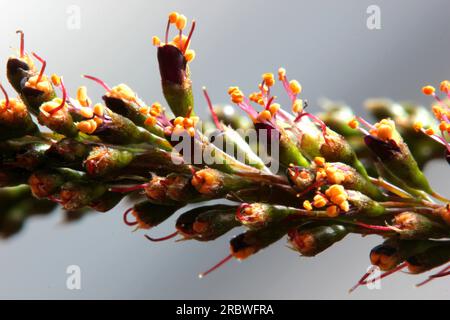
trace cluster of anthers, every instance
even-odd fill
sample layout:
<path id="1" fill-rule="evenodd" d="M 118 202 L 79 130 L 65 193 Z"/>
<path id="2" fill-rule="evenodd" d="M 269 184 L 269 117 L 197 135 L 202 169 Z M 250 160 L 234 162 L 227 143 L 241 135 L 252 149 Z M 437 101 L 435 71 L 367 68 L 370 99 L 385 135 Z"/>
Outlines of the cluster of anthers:
<path id="1" fill-rule="evenodd" d="M 395 122 L 390 119 L 383 119 L 373 125 L 369 123 L 360 117 L 356 117 L 348 122 L 349 127 L 353 129 L 358 129 L 366 135 L 370 135 L 379 139 L 385 142 L 393 141 L 398 143 L 401 138 L 396 129 Z M 359 122 L 361 122 L 369 128 L 368 132 L 364 129 L 359 127 Z"/>
<path id="2" fill-rule="evenodd" d="M 195 57 L 195 51 L 189 48 L 190 41 L 195 27 L 195 20 L 192 21 L 191 28 L 187 36 L 183 34 L 183 30 L 185 29 L 187 24 L 187 20 L 186 16 L 177 12 L 173 12 L 169 14 L 168 19 L 165 36 L 164 42 L 161 42 L 161 38 L 153 35 L 152 42 L 154 46 L 159 47 L 167 45 L 171 45 L 177 48 L 181 51 L 185 58 L 187 62 L 191 62 Z M 169 32 L 171 24 L 175 25 L 179 32 L 169 43 Z"/>
<path id="3" fill-rule="evenodd" d="M 0 119 L 8 123 L 13 123 L 15 119 L 21 118 L 28 114 L 27 108 L 23 102 L 19 99 L 13 98 L 9 98 L 8 94 L 2 85 L 0 83 L 0 89 L 3 93 L 5 99 L 0 101 Z"/>
<path id="4" fill-rule="evenodd" d="M 348 212 L 350 208 L 350 205 L 348 201 L 348 195 L 345 189 L 342 185 L 337 184 L 333 184 L 323 193 L 320 191 L 316 191 L 316 194 L 313 199 L 313 202 L 306 200 L 303 202 L 303 206 L 306 210 L 311 211 L 315 208 L 326 208 L 326 212 L 329 217 L 335 217 L 339 215 L 341 211 Z"/>
<path id="5" fill-rule="evenodd" d="M 165 129 L 165 133 L 169 135 L 181 135 L 185 132 L 186 132 L 190 135 L 188 136 L 194 137 L 196 132 L 196 125 L 198 124 L 199 120 L 200 119 L 196 116 L 191 116 L 191 111 L 189 111 L 187 116 L 186 117 L 182 117 L 180 116 L 173 119 L 173 125 L 171 126 L 167 126 Z"/>
<path id="6" fill-rule="evenodd" d="M 432 96 L 435 100 L 436 104 L 432 106 L 432 111 L 435 117 L 439 122 L 438 128 L 440 132 L 440 135 L 436 133 L 435 129 L 431 127 L 425 129 L 423 124 L 420 120 L 414 123 L 413 127 L 416 131 L 420 131 L 426 134 L 432 138 L 439 143 L 445 146 L 450 154 L 450 145 L 448 136 L 450 133 L 450 109 L 449 105 L 450 95 L 450 81 L 445 80 L 441 82 L 439 87 L 440 91 L 446 94 L 447 98 L 443 100 L 436 94 L 436 90 L 433 86 L 429 85 L 423 87 L 422 92 L 426 95 Z"/>
<path id="7" fill-rule="evenodd" d="M 280 104 L 274 102 L 277 96 L 272 96 L 270 92 L 275 83 L 275 78 L 273 73 L 264 73 L 262 76 L 262 83 L 258 84 L 259 91 L 251 93 L 247 99 L 242 91 L 237 86 L 233 86 L 228 89 L 228 93 L 230 96 L 232 102 L 236 104 L 247 113 L 253 121 L 262 123 L 269 122 L 276 117 L 281 108 Z M 292 110 L 295 114 L 299 114 L 303 112 L 304 103 L 302 99 L 298 99 L 297 96 L 301 93 L 302 89 L 300 83 L 296 80 L 288 81 L 286 77 L 286 71 L 283 67 L 278 70 L 278 78 L 282 83 L 291 101 Z M 251 107 L 249 100 L 258 104 L 264 108 L 262 111 L 258 112 Z M 283 113 L 284 119 L 287 115 Z"/>

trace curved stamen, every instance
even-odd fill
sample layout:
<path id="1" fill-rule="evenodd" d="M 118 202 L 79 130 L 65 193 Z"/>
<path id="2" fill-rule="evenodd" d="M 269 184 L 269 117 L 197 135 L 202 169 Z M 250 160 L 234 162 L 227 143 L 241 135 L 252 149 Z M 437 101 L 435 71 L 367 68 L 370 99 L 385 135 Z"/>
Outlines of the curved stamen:
<path id="1" fill-rule="evenodd" d="M 128 220 L 128 218 L 129 214 L 133 212 L 134 208 L 135 207 L 131 207 L 124 212 L 123 216 L 123 220 L 125 224 L 129 226 L 133 226 L 138 224 L 138 221 L 132 221 Z"/>
<path id="2" fill-rule="evenodd" d="M 5 97 L 5 108 L 7 109 L 9 105 L 9 97 L 7 93 L 2 84 L 0 84 L 0 88 L 3 93 Z"/>
<path id="3" fill-rule="evenodd" d="M 186 51 L 188 47 L 191 40 L 192 35 L 194 31 L 196 25 L 196 21 L 194 20 L 193 19 L 192 23 L 187 39 L 185 43 L 185 45 L 182 51 L 183 53 L 183 55 Z M 181 41 L 181 36 L 180 39 Z"/>
<path id="4" fill-rule="evenodd" d="M 111 88 L 102 80 L 96 77 L 88 75 L 82 75 L 82 77 L 92 80 L 96 82 L 102 86 L 107 92 L 110 92 L 111 90 Z"/>
<path id="5" fill-rule="evenodd" d="M 40 82 L 44 74 L 44 73 L 46 66 L 46 61 L 39 56 L 34 52 L 32 52 L 32 54 L 36 59 L 42 63 L 41 69 L 37 79 L 36 84 Z"/>
<path id="6" fill-rule="evenodd" d="M 233 256 L 234 255 L 230 254 L 220 261 L 215 265 L 206 271 L 199 274 L 199 278 L 202 278 L 206 276 L 220 267 L 233 258 Z"/>
<path id="7" fill-rule="evenodd" d="M 366 285 L 371 282 L 376 280 L 380 280 L 394 273 L 399 271 L 407 266 L 407 265 L 406 261 L 393 269 L 382 274 L 380 276 L 373 279 L 367 279 L 375 270 L 375 266 L 371 266 L 373 267 L 365 274 L 363 276 L 357 283 L 356 285 L 352 287 L 349 291 L 349 293 L 353 292 L 355 289 L 362 285 Z"/>
<path id="8" fill-rule="evenodd" d="M 50 111 L 49 112 L 50 115 L 52 115 L 59 111 L 60 110 L 65 106 L 67 98 L 67 92 L 64 84 L 63 79 L 64 78 L 60 77 L 60 84 L 63 95 L 62 101 L 60 105 L 59 106 L 55 108 Z"/>
<path id="9" fill-rule="evenodd" d="M 214 110 L 213 106 L 208 93 L 206 87 L 203 87 L 202 89 L 210 112 L 214 123 L 217 128 L 218 129 L 222 131 L 223 131 L 223 128 L 215 111 Z"/>
<path id="10" fill-rule="evenodd" d="M 170 18 L 167 23 L 165 34 L 165 44 L 168 44 L 169 31 L 171 22 L 170 23 Z"/>
<path id="11" fill-rule="evenodd" d="M 16 34 L 20 34 L 20 58 L 23 58 L 24 54 L 24 32 L 22 30 L 18 30 L 17 29 Z"/>
<path id="12" fill-rule="evenodd" d="M 327 131 L 327 127 L 325 123 L 320 119 L 314 115 L 310 113 L 306 112 L 302 112 L 295 118 L 294 122 L 297 123 L 305 116 L 306 116 L 316 123 L 318 125 L 321 127 L 322 134 L 324 138 L 326 143 L 328 144 Z"/>
<path id="13" fill-rule="evenodd" d="M 178 231 L 175 231 L 175 232 L 166 236 L 159 238 L 153 238 L 147 235 L 144 235 L 147 239 L 153 242 L 158 242 L 168 240 L 172 238 L 173 238 L 178 235 Z"/>

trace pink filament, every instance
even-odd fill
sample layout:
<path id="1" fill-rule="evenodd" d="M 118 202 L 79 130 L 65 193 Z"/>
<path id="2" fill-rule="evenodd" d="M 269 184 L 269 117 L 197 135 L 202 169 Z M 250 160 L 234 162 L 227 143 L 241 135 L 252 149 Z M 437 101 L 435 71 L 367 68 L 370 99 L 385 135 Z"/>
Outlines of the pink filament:
<path id="1" fill-rule="evenodd" d="M 24 34 L 22 30 L 17 30 L 16 33 L 20 34 L 20 58 L 23 58 L 24 54 Z"/>
<path id="2" fill-rule="evenodd" d="M 208 107 L 211 114 L 216 127 L 218 129 L 222 131 L 223 129 L 223 128 L 214 109 L 208 93 L 207 92 L 206 87 L 203 87 L 203 91 L 205 98 L 207 102 Z"/>
<path id="3" fill-rule="evenodd" d="M 8 108 L 9 104 L 9 98 L 7 93 L 3 86 L 3 85 L 0 84 L 0 88 L 3 93 L 5 97 L 5 107 Z"/>
<path id="4" fill-rule="evenodd" d="M 66 102 L 67 98 L 67 93 L 63 80 L 62 76 L 60 79 L 61 84 L 61 88 L 63 95 L 62 101 L 60 105 L 57 107 L 51 110 L 49 113 L 51 115 L 55 114 L 57 112 L 63 108 Z"/>
<path id="5" fill-rule="evenodd" d="M 83 75 L 83 77 L 94 81 L 101 85 L 107 92 L 110 92 L 111 90 L 111 88 L 102 80 L 96 77 L 95 77 L 88 75 Z"/>
<path id="6" fill-rule="evenodd" d="M 123 216 L 123 220 L 126 225 L 131 226 L 137 225 L 139 223 L 136 221 L 129 221 L 128 218 L 129 213 L 130 213 L 135 209 L 132 207 L 128 209 L 124 212 Z"/>
<path id="7" fill-rule="evenodd" d="M 39 74 L 36 83 L 39 83 L 41 80 L 43 76 L 46 66 L 46 61 L 37 55 L 36 53 L 32 52 L 33 56 L 42 63 L 42 66 Z"/>
<path id="8" fill-rule="evenodd" d="M 193 19 L 190 31 L 184 47 L 182 51 L 183 53 L 183 55 L 186 51 L 188 47 L 191 40 L 192 35 L 194 31 L 196 25 L 196 21 L 194 20 Z M 181 38 L 180 36 L 180 40 L 181 42 Z"/>
<path id="9" fill-rule="evenodd" d="M 204 272 L 199 274 L 199 277 L 202 278 L 206 276 L 212 272 L 216 270 L 227 262 L 231 260 L 233 258 L 232 254 L 230 254 L 220 261 L 215 265 L 211 268 Z"/>
<path id="10" fill-rule="evenodd" d="M 168 240 L 172 238 L 173 238 L 178 235 L 178 231 L 175 231 L 175 232 L 166 236 L 159 238 L 153 238 L 147 235 L 144 236 L 149 240 L 153 242 L 158 242 Z"/>

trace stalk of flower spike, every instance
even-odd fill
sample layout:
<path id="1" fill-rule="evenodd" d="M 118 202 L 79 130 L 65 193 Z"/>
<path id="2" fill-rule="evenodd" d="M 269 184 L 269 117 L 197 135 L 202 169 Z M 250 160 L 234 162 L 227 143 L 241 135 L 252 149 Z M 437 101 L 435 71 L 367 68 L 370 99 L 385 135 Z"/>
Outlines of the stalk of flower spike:
<path id="1" fill-rule="evenodd" d="M 211 206 L 203 206 L 188 211 L 181 214 L 177 220 L 176 227 L 179 233 L 187 239 L 194 239 L 200 241 L 210 241 L 218 238 L 232 229 L 240 225 L 240 224 L 235 218 L 235 213 L 238 206 L 222 205 L 213 205 Z"/>
<path id="2" fill-rule="evenodd" d="M 312 168 L 292 167 L 288 168 L 287 176 L 293 187 L 300 193 L 304 193 L 320 187 L 327 184 L 341 184 L 347 189 L 359 191 L 376 200 L 382 200 L 386 199 L 385 195 L 369 180 L 363 176 L 355 169 L 345 164 L 337 162 L 333 163 L 324 161 L 324 158 L 316 157 Z"/>
<path id="3" fill-rule="evenodd" d="M 163 93 L 171 109 L 176 116 L 185 116 L 190 108 L 194 108 L 194 99 L 192 91 L 192 84 L 189 71 L 188 62 L 193 60 L 195 56 L 195 52 L 189 48 L 192 35 L 195 28 L 195 21 L 192 22 L 191 29 L 187 37 L 181 33 L 186 26 L 187 18 L 183 15 L 173 12 L 169 16 L 164 42 L 163 44 L 158 37 L 153 37 L 153 43 L 157 48 L 157 53 Z M 174 24 L 179 31 L 179 33 L 170 43 L 168 38 L 169 30 L 171 24 Z"/>
<path id="4" fill-rule="evenodd" d="M 69 181 L 61 186 L 58 202 L 67 210 L 77 210 L 88 206 L 95 205 L 96 201 L 100 200 L 103 195 L 107 192 L 108 188 L 106 185 L 99 183 L 95 181 Z"/>
<path id="5" fill-rule="evenodd" d="M 54 169 L 46 169 L 33 172 L 28 180 L 28 184 L 30 187 L 33 195 L 37 198 L 46 198 L 51 196 L 59 191 L 61 186 L 65 183 L 69 181 L 74 181 L 79 180 L 84 178 L 85 174 L 82 172 L 76 171 L 66 168 L 56 168 Z"/>
<path id="6" fill-rule="evenodd" d="M 32 119 L 24 103 L 19 99 L 13 98 L 9 98 L 7 93 L 3 86 L 0 83 L 0 88 L 6 98 L 0 101 L 0 139 L 4 140 L 8 139 L 21 137 L 27 135 L 39 135 L 39 129 Z"/>
<path id="7" fill-rule="evenodd" d="M 403 212 L 395 216 L 393 220 L 393 224 L 392 228 L 397 231 L 401 239 L 429 239 L 448 238 L 450 235 L 450 229 L 448 226 L 441 223 L 441 220 L 428 215 L 424 215 L 414 212 Z"/>
<path id="8" fill-rule="evenodd" d="M 350 231 L 343 225 L 313 225 L 307 224 L 307 225 L 299 227 L 288 232 L 288 237 L 289 235 L 288 242 L 293 250 L 298 251 L 301 255 L 310 257 L 318 254 L 327 249 L 335 243 L 343 239 Z"/>
<path id="9" fill-rule="evenodd" d="M 373 248 L 370 253 L 370 260 L 372 264 L 379 267 L 383 271 L 388 271 L 393 269 L 408 258 L 423 252 L 432 247 L 439 246 L 439 241 L 423 240 L 400 240 L 397 238 L 389 238 L 383 243 Z"/>
<path id="10" fill-rule="evenodd" d="M 166 220 L 176 212 L 181 207 L 177 205 L 174 206 L 170 205 L 161 205 L 153 203 L 149 201 L 143 201 L 136 204 L 124 213 L 124 223 L 130 226 L 135 226 L 140 229 L 149 229 L 155 227 Z M 130 213 L 134 218 L 134 220 L 129 219 Z"/>

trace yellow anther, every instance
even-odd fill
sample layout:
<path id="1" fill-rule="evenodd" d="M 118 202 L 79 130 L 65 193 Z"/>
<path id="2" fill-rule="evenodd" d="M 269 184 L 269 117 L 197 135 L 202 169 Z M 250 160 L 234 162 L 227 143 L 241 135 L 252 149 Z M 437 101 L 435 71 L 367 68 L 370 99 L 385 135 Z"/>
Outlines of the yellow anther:
<path id="1" fill-rule="evenodd" d="M 450 91 L 450 81 L 446 80 L 445 80 L 440 83 L 440 89 L 442 92 L 449 93 Z"/>
<path id="2" fill-rule="evenodd" d="M 301 92 L 302 88 L 300 84 L 297 80 L 292 80 L 289 82 L 289 86 L 293 94 L 299 94 Z"/>
<path id="3" fill-rule="evenodd" d="M 144 123 L 146 125 L 153 126 L 157 123 L 157 119 L 155 117 L 151 116 L 150 116 L 148 117 L 147 117 Z"/>
<path id="4" fill-rule="evenodd" d="M 359 122 L 354 118 L 348 122 L 349 127 L 353 129 L 357 129 L 359 126 Z"/>
<path id="5" fill-rule="evenodd" d="M 423 94 L 428 95 L 433 95 L 435 92 L 435 88 L 433 86 L 429 85 L 425 86 L 422 89 Z"/>
<path id="6" fill-rule="evenodd" d="M 429 128 L 425 130 L 425 133 L 428 135 L 434 135 L 435 133 L 434 129 L 433 128 Z"/>
<path id="7" fill-rule="evenodd" d="M 85 118 L 92 118 L 94 115 L 93 110 L 91 108 L 87 107 L 81 107 L 80 110 L 80 115 Z"/>
<path id="8" fill-rule="evenodd" d="M 345 190 L 343 186 L 342 185 L 334 184 L 327 189 L 325 193 L 328 197 L 332 197 L 345 193 Z"/>
<path id="9" fill-rule="evenodd" d="M 345 212 L 348 212 L 350 208 L 349 202 L 347 201 L 342 202 L 339 206 L 339 208 Z"/>
<path id="10" fill-rule="evenodd" d="M 319 194 L 318 194 L 314 196 L 313 201 L 314 199 L 313 203 L 314 207 L 319 208 L 321 208 L 325 206 L 328 202 L 328 200 L 326 198 Z"/>
<path id="11" fill-rule="evenodd" d="M 262 76 L 263 79 L 266 86 L 269 87 L 270 87 L 274 85 L 275 81 L 273 73 L 264 73 Z"/>
<path id="12" fill-rule="evenodd" d="M 82 132 L 87 134 L 91 134 L 94 133 L 97 128 L 97 123 L 92 119 L 83 121 L 77 123 L 77 128 Z"/>
<path id="13" fill-rule="evenodd" d="M 60 86 L 61 82 L 61 80 L 59 76 L 55 74 L 52 74 L 51 77 L 51 83 L 52 81 L 53 85 L 58 86 Z"/>
<path id="14" fill-rule="evenodd" d="M 279 68 L 278 71 L 278 77 L 280 81 L 284 80 L 286 76 L 286 70 L 283 68 Z"/>
<path id="15" fill-rule="evenodd" d="M 179 13 L 174 11 L 175 12 L 171 12 L 168 17 L 170 22 L 171 23 L 173 24 L 177 22 L 179 15 Z"/>
<path id="16" fill-rule="evenodd" d="M 318 166 L 324 166 L 325 162 L 325 158 L 321 157 L 315 157 L 314 159 L 314 163 Z"/>
<path id="17" fill-rule="evenodd" d="M 93 110 L 94 114 L 99 117 L 103 117 L 104 113 L 104 106 L 102 104 L 98 103 L 94 105 Z"/>
<path id="18" fill-rule="evenodd" d="M 160 38 L 156 36 L 153 36 L 152 39 L 152 44 L 155 46 L 160 46 L 161 42 Z"/>
<path id="19" fill-rule="evenodd" d="M 187 129 L 188 134 L 192 137 L 194 137 L 195 133 L 196 132 L 194 127 L 191 127 Z"/>
<path id="20" fill-rule="evenodd" d="M 279 110 L 281 106 L 277 103 L 274 103 L 269 106 L 269 110 L 272 115 L 275 115 Z"/>
<path id="21" fill-rule="evenodd" d="M 94 117 L 93 119 L 96 123 L 98 126 L 102 124 L 103 123 L 103 119 L 99 117 L 95 116 L 97 117 Z"/>
<path id="22" fill-rule="evenodd" d="M 189 128 L 194 126 L 194 120 L 190 118 L 184 118 L 183 123 L 183 124 L 185 128 Z"/>
<path id="23" fill-rule="evenodd" d="M 119 84 L 111 89 L 111 90 L 108 94 L 109 96 L 114 97 L 120 99 L 132 101 L 136 101 L 136 95 L 132 90 L 132 89 L 125 84 Z"/>
<path id="24" fill-rule="evenodd" d="M 345 192 L 331 197 L 330 200 L 334 203 L 338 205 L 342 204 L 342 203 L 348 199 L 347 195 Z"/>
<path id="25" fill-rule="evenodd" d="M 88 96 L 87 95 L 87 88 L 84 86 L 80 86 L 77 90 L 77 101 L 84 107 L 85 107 L 89 106 L 91 102 Z"/>
<path id="26" fill-rule="evenodd" d="M 334 172 L 326 175 L 330 183 L 339 184 L 346 180 L 345 179 L 346 177 L 344 173 L 337 171 L 338 172 Z"/>
<path id="27" fill-rule="evenodd" d="M 239 88 L 240 87 L 234 86 L 230 86 L 227 92 L 230 96 L 234 91 L 240 91 Z"/>
<path id="28" fill-rule="evenodd" d="M 175 23 L 178 30 L 183 30 L 186 26 L 187 20 L 186 16 L 185 16 L 181 14 L 180 16 L 179 14 Z"/>
<path id="29" fill-rule="evenodd" d="M 310 201 L 309 200 L 305 200 L 303 203 L 304 210 L 305 209 L 309 211 L 312 211 L 313 209 Z"/>
<path id="30" fill-rule="evenodd" d="M 173 123 L 175 126 L 180 125 L 182 126 L 183 124 L 184 118 L 182 117 L 176 117 L 173 122 Z"/>
<path id="31" fill-rule="evenodd" d="M 195 59 L 196 55 L 195 51 L 191 49 L 187 49 L 184 55 L 184 56 L 187 62 L 191 62 L 192 61 Z"/>
<path id="32" fill-rule="evenodd" d="M 26 83 L 25 82 L 25 86 L 38 89 L 39 90 L 48 93 L 46 92 L 50 92 L 52 89 L 51 83 L 49 81 L 46 75 L 43 75 L 40 81 L 38 82 L 37 83 L 38 78 L 38 74 L 34 76 L 30 77 Z"/>
<path id="33" fill-rule="evenodd" d="M 172 134 L 177 135 L 181 135 L 184 131 L 184 127 L 182 125 L 178 124 L 179 125 L 175 125 L 175 127 L 173 129 Z"/>
<path id="34" fill-rule="evenodd" d="M 243 93 L 238 89 L 237 89 L 231 92 L 231 98 L 232 102 L 236 103 L 237 104 L 242 103 L 244 99 Z"/>
<path id="35" fill-rule="evenodd" d="M 257 102 L 259 105 L 264 106 L 265 106 L 265 102 L 263 98 L 259 98 Z"/>
<path id="36" fill-rule="evenodd" d="M 393 128 L 389 125 L 385 124 L 381 124 L 378 126 L 377 133 L 377 137 L 382 140 L 388 140 L 392 139 L 394 132 Z"/>
<path id="37" fill-rule="evenodd" d="M 448 125 L 445 121 L 441 121 L 443 122 L 440 122 L 439 127 L 440 130 L 442 131 L 446 131 L 448 127 Z"/>
<path id="38" fill-rule="evenodd" d="M 144 106 L 139 108 L 139 112 L 143 115 L 148 115 L 150 112 L 151 108 L 148 106 Z"/>
<path id="39" fill-rule="evenodd" d="M 328 207 L 327 206 L 326 212 L 328 217 L 332 217 L 330 218 L 337 217 L 339 215 L 339 211 L 337 206 L 336 205 L 332 205 Z"/>
<path id="40" fill-rule="evenodd" d="M 293 104 L 292 107 L 292 112 L 295 113 L 301 113 L 303 110 L 303 100 L 301 99 L 296 99 Z"/>
<path id="41" fill-rule="evenodd" d="M 262 122 L 269 121 L 272 117 L 272 115 L 270 111 L 268 110 L 265 110 L 261 111 L 258 115 L 257 120 L 258 118 L 258 121 Z"/>

